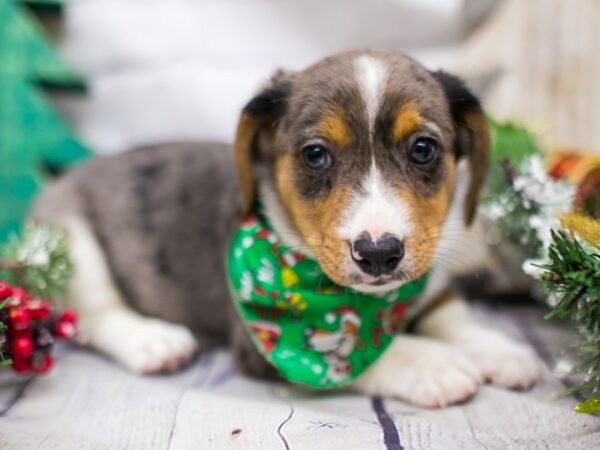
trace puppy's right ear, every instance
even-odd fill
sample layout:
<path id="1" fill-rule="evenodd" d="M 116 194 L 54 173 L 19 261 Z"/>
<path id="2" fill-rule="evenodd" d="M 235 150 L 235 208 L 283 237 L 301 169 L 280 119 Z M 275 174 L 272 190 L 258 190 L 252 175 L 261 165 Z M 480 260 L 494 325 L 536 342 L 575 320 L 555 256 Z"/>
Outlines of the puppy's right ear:
<path id="1" fill-rule="evenodd" d="M 254 171 L 254 163 L 259 153 L 257 136 L 261 129 L 274 129 L 278 121 L 285 112 L 292 85 L 290 76 L 282 71 L 277 71 L 266 86 L 254 97 L 244 107 L 238 124 L 234 144 L 234 158 L 243 198 L 242 199 L 242 217 L 250 213 L 256 194 L 256 177 Z"/>

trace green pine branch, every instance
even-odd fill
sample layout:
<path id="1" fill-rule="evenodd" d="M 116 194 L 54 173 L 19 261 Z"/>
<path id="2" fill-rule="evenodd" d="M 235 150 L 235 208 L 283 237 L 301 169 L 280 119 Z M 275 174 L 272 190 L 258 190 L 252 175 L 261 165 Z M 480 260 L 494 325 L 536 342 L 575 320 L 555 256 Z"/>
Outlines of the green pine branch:
<path id="1" fill-rule="evenodd" d="M 548 251 L 548 263 L 539 267 L 545 270 L 542 280 L 543 285 L 548 292 L 558 300 L 546 318 L 555 317 L 569 321 L 578 334 L 579 341 L 576 348 L 582 360 L 572 369 L 571 374 L 583 376 L 583 381 L 572 387 L 567 393 L 580 392 L 587 396 L 600 390 L 600 249 L 586 246 L 566 231 L 552 231 L 552 242 Z M 600 403 L 595 396 L 575 407 L 577 412 L 595 413 L 600 412 Z"/>

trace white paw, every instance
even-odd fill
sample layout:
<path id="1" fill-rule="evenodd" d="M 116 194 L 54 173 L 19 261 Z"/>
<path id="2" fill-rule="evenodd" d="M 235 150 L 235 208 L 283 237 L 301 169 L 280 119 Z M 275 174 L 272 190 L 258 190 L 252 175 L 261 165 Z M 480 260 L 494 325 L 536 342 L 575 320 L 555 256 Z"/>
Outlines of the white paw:
<path id="1" fill-rule="evenodd" d="M 395 338 L 404 340 L 409 339 L 415 342 L 403 342 L 403 347 L 396 345 L 383 355 L 380 359 L 367 373 L 357 380 L 357 386 L 360 390 L 379 395 L 398 398 L 420 406 L 432 408 L 441 407 L 465 401 L 474 395 L 483 379 L 481 373 L 475 364 L 466 356 L 458 350 L 446 345 L 421 338 Z"/>
<path id="2" fill-rule="evenodd" d="M 127 314 L 115 314 L 107 315 L 95 324 L 93 333 L 90 337 L 92 345 L 112 357 L 132 371 L 138 373 L 148 374 L 175 371 L 189 362 L 198 349 L 198 343 L 189 330 L 183 326 L 156 319 L 144 318 L 127 312 Z"/>
<path id="3" fill-rule="evenodd" d="M 396 381 L 391 385 L 392 392 L 416 405 L 427 407 L 445 407 L 451 404 L 463 402 L 470 398 L 477 392 L 478 386 L 482 381 L 481 373 L 473 363 L 459 351 L 443 348 L 434 349 L 424 354 L 412 364 L 399 370 Z"/>
<path id="4" fill-rule="evenodd" d="M 481 371 L 486 380 L 498 385 L 510 388 L 521 389 L 531 388 L 541 377 L 540 363 L 535 353 L 526 344 L 515 341 L 497 332 L 479 328 L 475 330 L 466 331 L 457 339 L 453 343 L 468 354 Z"/>
<path id="5" fill-rule="evenodd" d="M 130 356 L 122 362 L 134 372 L 147 374 L 174 371 L 187 364 L 198 349 L 198 345 L 194 337 L 188 329 L 182 326 L 155 319 L 145 319 L 132 333 L 128 344 Z"/>

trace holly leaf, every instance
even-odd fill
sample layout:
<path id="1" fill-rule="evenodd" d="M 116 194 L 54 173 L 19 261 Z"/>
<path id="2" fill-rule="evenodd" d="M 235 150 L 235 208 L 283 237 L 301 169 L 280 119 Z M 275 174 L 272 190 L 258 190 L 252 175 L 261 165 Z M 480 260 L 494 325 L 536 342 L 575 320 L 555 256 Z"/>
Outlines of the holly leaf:
<path id="1" fill-rule="evenodd" d="M 587 400 L 579 404 L 574 407 L 574 411 L 578 413 L 589 414 L 595 414 L 600 412 L 600 394 Z"/>

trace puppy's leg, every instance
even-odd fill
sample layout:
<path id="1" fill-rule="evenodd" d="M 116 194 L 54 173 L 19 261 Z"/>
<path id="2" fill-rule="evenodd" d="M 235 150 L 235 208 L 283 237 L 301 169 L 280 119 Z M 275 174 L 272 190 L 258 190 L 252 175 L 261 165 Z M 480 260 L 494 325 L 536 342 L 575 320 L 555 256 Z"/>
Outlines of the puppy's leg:
<path id="1" fill-rule="evenodd" d="M 526 344 L 515 341 L 501 333 L 478 324 L 471 314 L 465 301 L 454 297 L 447 297 L 442 303 L 422 318 L 417 325 L 418 332 L 444 341 L 464 351 L 480 369 L 486 379 L 496 384 L 511 388 L 530 388 L 541 376 L 539 361 L 535 354 Z"/>
<path id="2" fill-rule="evenodd" d="M 76 217 L 61 220 L 69 237 L 70 253 L 75 269 L 70 285 L 67 301 L 80 314 L 80 329 L 83 335 L 88 338 L 91 346 L 112 357 L 131 370 L 138 373 L 150 373 L 174 370 L 186 363 L 197 350 L 197 343 L 193 336 L 185 327 L 160 320 L 143 317 L 127 307 L 120 293 L 114 284 L 101 250 L 90 227 L 83 219 Z"/>
<path id="3" fill-rule="evenodd" d="M 390 346 L 374 365 L 353 383 L 352 388 L 365 393 L 398 398 L 423 407 L 443 407 L 466 400 L 475 394 L 483 378 L 477 366 L 462 352 L 448 345 L 423 337 L 402 335 L 395 337 Z"/>

